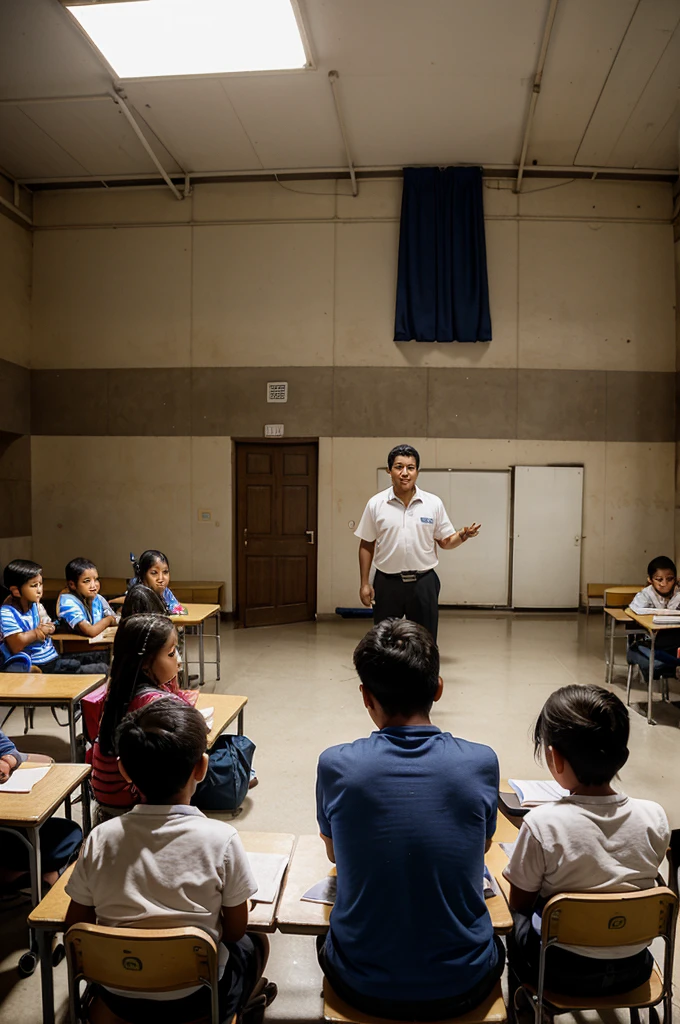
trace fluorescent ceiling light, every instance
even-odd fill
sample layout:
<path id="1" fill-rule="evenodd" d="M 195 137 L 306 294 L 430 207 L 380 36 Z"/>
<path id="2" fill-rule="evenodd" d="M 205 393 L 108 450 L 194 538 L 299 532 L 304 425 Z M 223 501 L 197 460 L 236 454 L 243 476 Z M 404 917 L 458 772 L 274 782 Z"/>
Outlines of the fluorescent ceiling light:
<path id="1" fill-rule="evenodd" d="M 307 57 L 290 0 L 144 0 L 70 5 L 66 0 L 66 6 L 120 78 L 192 75 L 303 68 L 307 63 Z"/>

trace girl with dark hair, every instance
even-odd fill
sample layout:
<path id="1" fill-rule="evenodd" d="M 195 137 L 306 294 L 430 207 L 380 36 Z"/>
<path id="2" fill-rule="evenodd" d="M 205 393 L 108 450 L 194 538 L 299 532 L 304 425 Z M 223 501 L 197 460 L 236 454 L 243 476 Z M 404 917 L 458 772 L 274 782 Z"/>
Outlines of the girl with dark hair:
<path id="1" fill-rule="evenodd" d="M 116 730 L 126 714 L 162 697 L 170 697 L 194 706 L 198 692 L 180 690 L 177 681 L 180 664 L 177 649 L 177 635 L 174 625 L 167 617 L 155 614 L 136 614 L 122 620 L 117 632 L 113 647 L 113 663 L 98 736 L 93 745 L 91 783 L 96 798 L 101 807 L 100 819 L 120 813 L 139 802 L 139 795 L 131 785 L 125 781 L 119 772 L 114 742 Z"/>
<path id="2" fill-rule="evenodd" d="M 164 602 L 166 614 L 176 615 L 187 614 L 187 610 L 183 607 L 169 588 L 170 574 L 168 557 L 162 552 L 155 549 L 150 549 L 143 552 L 138 561 L 131 555 L 135 576 L 130 582 L 130 588 L 141 584 L 155 591 Z"/>
<path id="3" fill-rule="evenodd" d="M 121 620 L 128 618 L 133 615 L 147 613 L 167 616 L 167 609 L 163 600 L 156 591 L 143 584 L 137 584 L 128 590 L 121 611 Z"/>
<path id="4" fill-rule="evenodd" d="M 537 984 L 540 950 L 541 911 L 550 897 L 558 893 L 575 892 L 616 893 L 653 887 L 666 852 L 670 833 L 666 815 L 658 802 L 631 798 L 613 788 L 611 783 L 628 758 L 629 719 L 627 709 L 615 694 L 598 686 L 569 685 L 554 692 L 546 702 L 535 725 L 534 739 L 537 756 L 542 754 L 552 776 L 570 795 L 530 810 L 523 820 L 510 860 L 503 873 L 510 884 L 510 906 L 515 926 L 508 938 L 511 992 L 518 981 Z M 595 947 L 561 945 L 547 951 L 545 988 L 585 997 L 612 995 L 628 991 L 649 980 L 654 960 L 645 943 L 639 946 Z"/>

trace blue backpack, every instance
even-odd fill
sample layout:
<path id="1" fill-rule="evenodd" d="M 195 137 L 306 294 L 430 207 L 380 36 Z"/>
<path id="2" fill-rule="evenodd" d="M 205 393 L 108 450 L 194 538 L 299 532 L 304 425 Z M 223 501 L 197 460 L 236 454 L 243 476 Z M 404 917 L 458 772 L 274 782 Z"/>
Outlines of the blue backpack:
<path id="1" fill-rule="evenodd" d="M 208 770 L 205 778 L 198 786 L 192 802 L 201 809 L 213 811 L 238 809 L 244 801 L 249 788 L 255 744 L 246 736 L 231 734 L 222 734 L 217 740 L 210 753 Z"/>

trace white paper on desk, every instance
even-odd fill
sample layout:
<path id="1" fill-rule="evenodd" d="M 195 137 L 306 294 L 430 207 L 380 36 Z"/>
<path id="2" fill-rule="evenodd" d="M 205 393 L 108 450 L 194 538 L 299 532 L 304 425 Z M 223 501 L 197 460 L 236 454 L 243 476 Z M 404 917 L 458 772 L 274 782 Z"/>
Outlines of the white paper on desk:
<path id="1" fill-rule="evenodd" d="M 488 868 L 485 865 L 483 880 L 483 894 L 485 899 L 488 899 L 494 896 L 502 895 L 500 889 L 495 879 L 491 874 Z"/>
<path id="2" fill-rule="evenodd" d="M 680 625 L 680 615 L 676 610 L 670 614 L 660 614 L 660 610 L 653 615 L 652 620 L 652 625 L 666 625 L 664 626 Z"/>
<path id="3" fill-rule="evenodd" d="M 251 869 L 259 888 L 252 898 L 254 902 L 273 903 L 278 895 L 282 878 L 289 860 L 289 855 L 258 852 L 248 852 L 247 854 Z"/>
<path id="4" fill-rule="evenodd" d="M 213 717 L 214 713 L 214 707 L 206 707 L 208 708 L 198 709 L 203 717 L 207 720 Z"/>
<path id="5" fill-rule="evenodd" d="M 20 771 L 15 771 L 6 782 L 0 784 L 0 793 L 30 793 L 33 787 L 44 778 L 50 768 L 50 765 L 39 768 L 23 769 Z"/>
<path id="6" fill-rule="evenodd" d="M 519 798 L 522 807 L 531 807 L 555 801 L 570 795 L 569 791 L 561 787 L 554 780 L 519 780 L 509 779 L 508 783 Z"/>
<path id="7" fill-rule="evenodd" d="M 337 875 L 330 875 L 314 885 L 301 897 L 301 900 L 329 905 L 333 906 L 336 900 L 337 888 Z"/>

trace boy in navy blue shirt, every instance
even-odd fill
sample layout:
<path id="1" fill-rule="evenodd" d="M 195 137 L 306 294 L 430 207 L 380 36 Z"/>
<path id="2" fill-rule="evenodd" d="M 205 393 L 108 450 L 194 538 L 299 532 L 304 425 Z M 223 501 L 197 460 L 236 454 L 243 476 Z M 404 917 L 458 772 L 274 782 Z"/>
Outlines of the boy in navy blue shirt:
<path id="1" fill-rule="evenodd" d="M 442 694 L 438 649 L 427 629 L 408 620 L 388 619 L 378 624 L 362 639 L 353 654 L 365 707 L 379 730 L 368 737 L 327 749 L 320 755 L 317 779 L 317 818 L 330 860 L 337 863 L 337 895 L 326 940 L 320 943 L 319 962 L 334 989 L 344 1001 L 368 1014 L 400 1020 L 439 1020 L 466 1013 L 488 997 L 504 967 L 503 945 L 495 938 L 483 894 L 484 856 L 495 830 L 499 773 L 496 755 L 489 747 L 459 739 L 430 724 L 430 709 Z"/>

